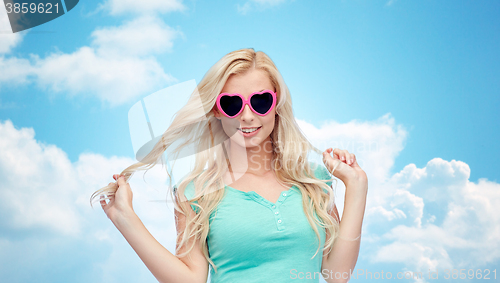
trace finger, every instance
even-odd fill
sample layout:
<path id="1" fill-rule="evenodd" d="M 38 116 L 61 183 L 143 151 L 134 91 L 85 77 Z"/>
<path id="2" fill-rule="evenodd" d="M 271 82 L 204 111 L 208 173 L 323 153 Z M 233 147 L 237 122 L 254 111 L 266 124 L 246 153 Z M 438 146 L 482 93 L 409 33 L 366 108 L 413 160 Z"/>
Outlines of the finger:
<path id="1" fill-rule="evenodd" d="M 332 150 L 332 151 L 334 158 L 341 160 L 342 152 L 340 149 L 336 148 Z"/>
<path id="2" fill-rule="evenodd" d="M 327 158 L 327 156 L 330 156 L 331 157 L 329 153 L 326 151 L 324 152 L 323 153 L 323 159 L 322 159 L 324 164 L 326 165 L 328 163 Z"/>
<path id="3" fill-rule="evenodd" d="M 326 161 L 326 158 L 327 156 L 331 158 L 334 159 L 336 158 L 334 154 L 333 157 L 333 158 L 331 157 L 333 156 L 329 154 L 333 151 L 332 150 L 331 148 L 328 149 L 323 152 L 323 160 Z"/>
<path id="4" fill-rule="evenodd" d="M 327 168 L 332 172 L 334 169 L 332 168 L 337 168 L 340 162 L 341 163 L 343 162 L 338 159 L 339 158 L 333 158 L 329 153 L 325 152 L 324 153 L 323 160 L 326 166 L 328 164 Z"/>
<path id="5" fill-rule="evenodd" d="M 359 164 L 357 163 L 357 159 L 355 155 L 356 154 L 352 154 L 353 161 L 352 166 L 355 167 L 359 167 Z"/>
<path id="6" fill-rule="evenodd" d="M 113 177 L 116 181 L 120 176 L 125 176 L 122 174 L 118 175 L 120 174 L 114 174 Z"/>
<path id="7" fill-rule="evenodd" d="M 354 161 L 354 155 L 355 154 L 351 153 L 349 155 L 349 165 L 353 165 Z"/>
<path id="8" fill-rule="evenodd" d="M 126 185 L 127 184 L 125 180 L 125 177 L 122 175 L 121 174 L 117 180 L 118 186 Z"/>
<path id="9" fill-rule="evenodd" d="M 345 152 L 346 164 L 351 165 L 352 161 L 352 154 L 347 151 L 349 150 L 345 150 Z"/>
<path id="10" fill-rule="evenodd" d="M 349 165 L 351 165 L 352 154 L 347 151 L 349 150 L 344 150 L 345 154 L 345 163 Z"/>
<path id="11" fill-rule="evenodd" d="M 350 160 L 350 154 L 347 150 L 343 150 L 344 158 L 343 162 L 344 161 L 347 165 L 351 165 L 349 164 Z"/>
<path id="12" fill-rule="evenodd" d="M 345 162 L 346 158 L 345 154 L 345 150 L 341 150 L 337 148 L 336 148 L 332 151 L 335 153 L 339 156 L 338 160 L 339 159 L 343 162 Z"/>
<path id="13" fill-rule="evenodd" d="M 103 209 L 104 209 L 104 208 L 106 205 L 106 200 L 105 202 L 104 197 L 102 194 L 100 197 L 100 200 L 101 198 L 100 203 L 101 205 Z"/>
<path id="14" fill-rule="evenodd" d="M 327 149 L 329 155 L 331 152 L 334 159 L 339 159 L 339 155 L 335 153 L 334 149 L 333 148 L 328 148 L 330 149 Z"/>
<path id="15" fill-rule="evenodd" d="M 323 162 L 326 163 L 327 161 L 327 156 L 331 157 L 331 155 L 329 153 L 329 149 L 328 149 L 324 151 L 323 154 Z"/>
<path id="16" fill-rule="evenodd" d="M 109 199 L 108 206 L 112 207 L 114 203 L 115 199 L 115 194 L 109 194 L 107 195 Z"/>

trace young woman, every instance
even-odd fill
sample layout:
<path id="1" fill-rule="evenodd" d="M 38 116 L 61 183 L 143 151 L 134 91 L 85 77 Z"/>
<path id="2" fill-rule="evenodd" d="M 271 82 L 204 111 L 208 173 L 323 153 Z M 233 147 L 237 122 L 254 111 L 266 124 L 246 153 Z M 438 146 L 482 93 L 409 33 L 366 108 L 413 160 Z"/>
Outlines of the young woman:
<path id="1" fill-rule="evenodd" d="M 265 53 L 251 49 L 242 49 L 227 54 L 210 69 L 199 84 L 196 94 L 202 104 L 196 104 L 194 93 L 188 102 L 177 114 L 171 125 L 150 153 L 144 159 L 112 177 L 117 181 L 94 193 L 90 201 L 100 196 L 102 208 L 159 282 L 206 282 L 210 271 L 211 282 L 319 282 L 320 275 L 328 282 L 347 282 L 357 262 L 368 185 L 367 176 L 357 163 L 355 155 L 345 150 L 328 148 L 323 153 L 310 144 L 301 132 L 294 119 L 290 93 L 274 63 Z M 171 196 L 175 199 L 175 213 L 178 235 L 175 255 L 159 244 L 147 230 L 133 210 L 131 188 L 127 181 L 135 171 L 154 166 L 167 148 L 179 139 L 189 140 L 199 149 L 194 168 L 184 179 L 175 185 Z M 337 211 L 329 172 L 346 184 L 344 211 L 341 222 Z M 308 154 L 312 151 L 322 154 L 324 166 L 308 161 Z M 206 109 L 201 116 L 193 113 Z"/>

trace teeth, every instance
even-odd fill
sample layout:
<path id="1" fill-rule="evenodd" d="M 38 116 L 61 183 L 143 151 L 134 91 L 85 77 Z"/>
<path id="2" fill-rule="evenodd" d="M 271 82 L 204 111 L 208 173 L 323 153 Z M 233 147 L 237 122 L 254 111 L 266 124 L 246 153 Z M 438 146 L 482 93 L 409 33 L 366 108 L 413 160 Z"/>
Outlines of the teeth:
<path id="1" fill-rule="evenodd" d="M 246 133 L 250 133 L 258 129 L 259 127 L 255 128 L 249 129 L 239 129 L 243 132 Z"/>

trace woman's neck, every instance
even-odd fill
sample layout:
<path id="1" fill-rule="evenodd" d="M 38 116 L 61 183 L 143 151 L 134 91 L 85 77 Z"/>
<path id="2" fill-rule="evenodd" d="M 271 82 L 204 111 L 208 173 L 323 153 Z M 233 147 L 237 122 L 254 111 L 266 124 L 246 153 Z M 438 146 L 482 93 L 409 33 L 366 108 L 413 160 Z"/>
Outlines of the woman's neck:
<path id="1" fill-rule="evenodd" d="M 232 172 L 237 173 L 246 173 L 258 175 L 263 175 L 272 171 L 271 161 L 273 156 L 273 148 L 272 141 L 269 136 L 267 139 L 257 146 L 249 148 L 242 147 L 233 142 L 229 148 L 229 156 Z"/>

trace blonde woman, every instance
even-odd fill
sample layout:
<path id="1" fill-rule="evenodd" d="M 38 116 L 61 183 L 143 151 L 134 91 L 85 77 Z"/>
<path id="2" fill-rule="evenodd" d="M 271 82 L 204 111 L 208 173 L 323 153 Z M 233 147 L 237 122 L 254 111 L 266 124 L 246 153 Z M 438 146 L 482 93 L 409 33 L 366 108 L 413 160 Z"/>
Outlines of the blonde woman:
<path id="1" fill-rule="evenodd" d="M 210 271 L 211 282 L 318 282 L 321 276 L 328 282 L 347 282 L 357 262 L 368 185 L 367 176 L 357 163 L 355 155 L 345 150 L 328 148 L 323 152 L 311 145 L 301 132 L 294 119 L 290 93 L 274 63 L 265 53 L 249 48 L 228 53 L 209 70 L 198 85 L 198 94 L 202 105 L 196 105 L 194 95 L 175 117 L 171 125 L 152 150 L 144 159 L 112 177 L 117 181 L 94 193 L 90 200 L 99 200 L 104 211 L 159 282 L 206 282 Z M 175 254 L 163 247 L 147 230 L 133 210 L 131 188 L 127 181 L 136 170 L 149 169 L 156 164 L 167 148 L 180 138 L 187 142 L 171 152 L 177 152 L 190 142 L 198 149 L 194 169 L 182 180 L 175 185 L 171 193 L 174 200 L 177 232 L 177 242 Z M 335 205 L 331 174 L 345 183 L 346 190 L 343 216 L 341 222 Z M 308 162 L 308 154 L 312 151 L 322 155 L 324 165 Z M 205 110 L 201 116 L 193 113 Z"/>

